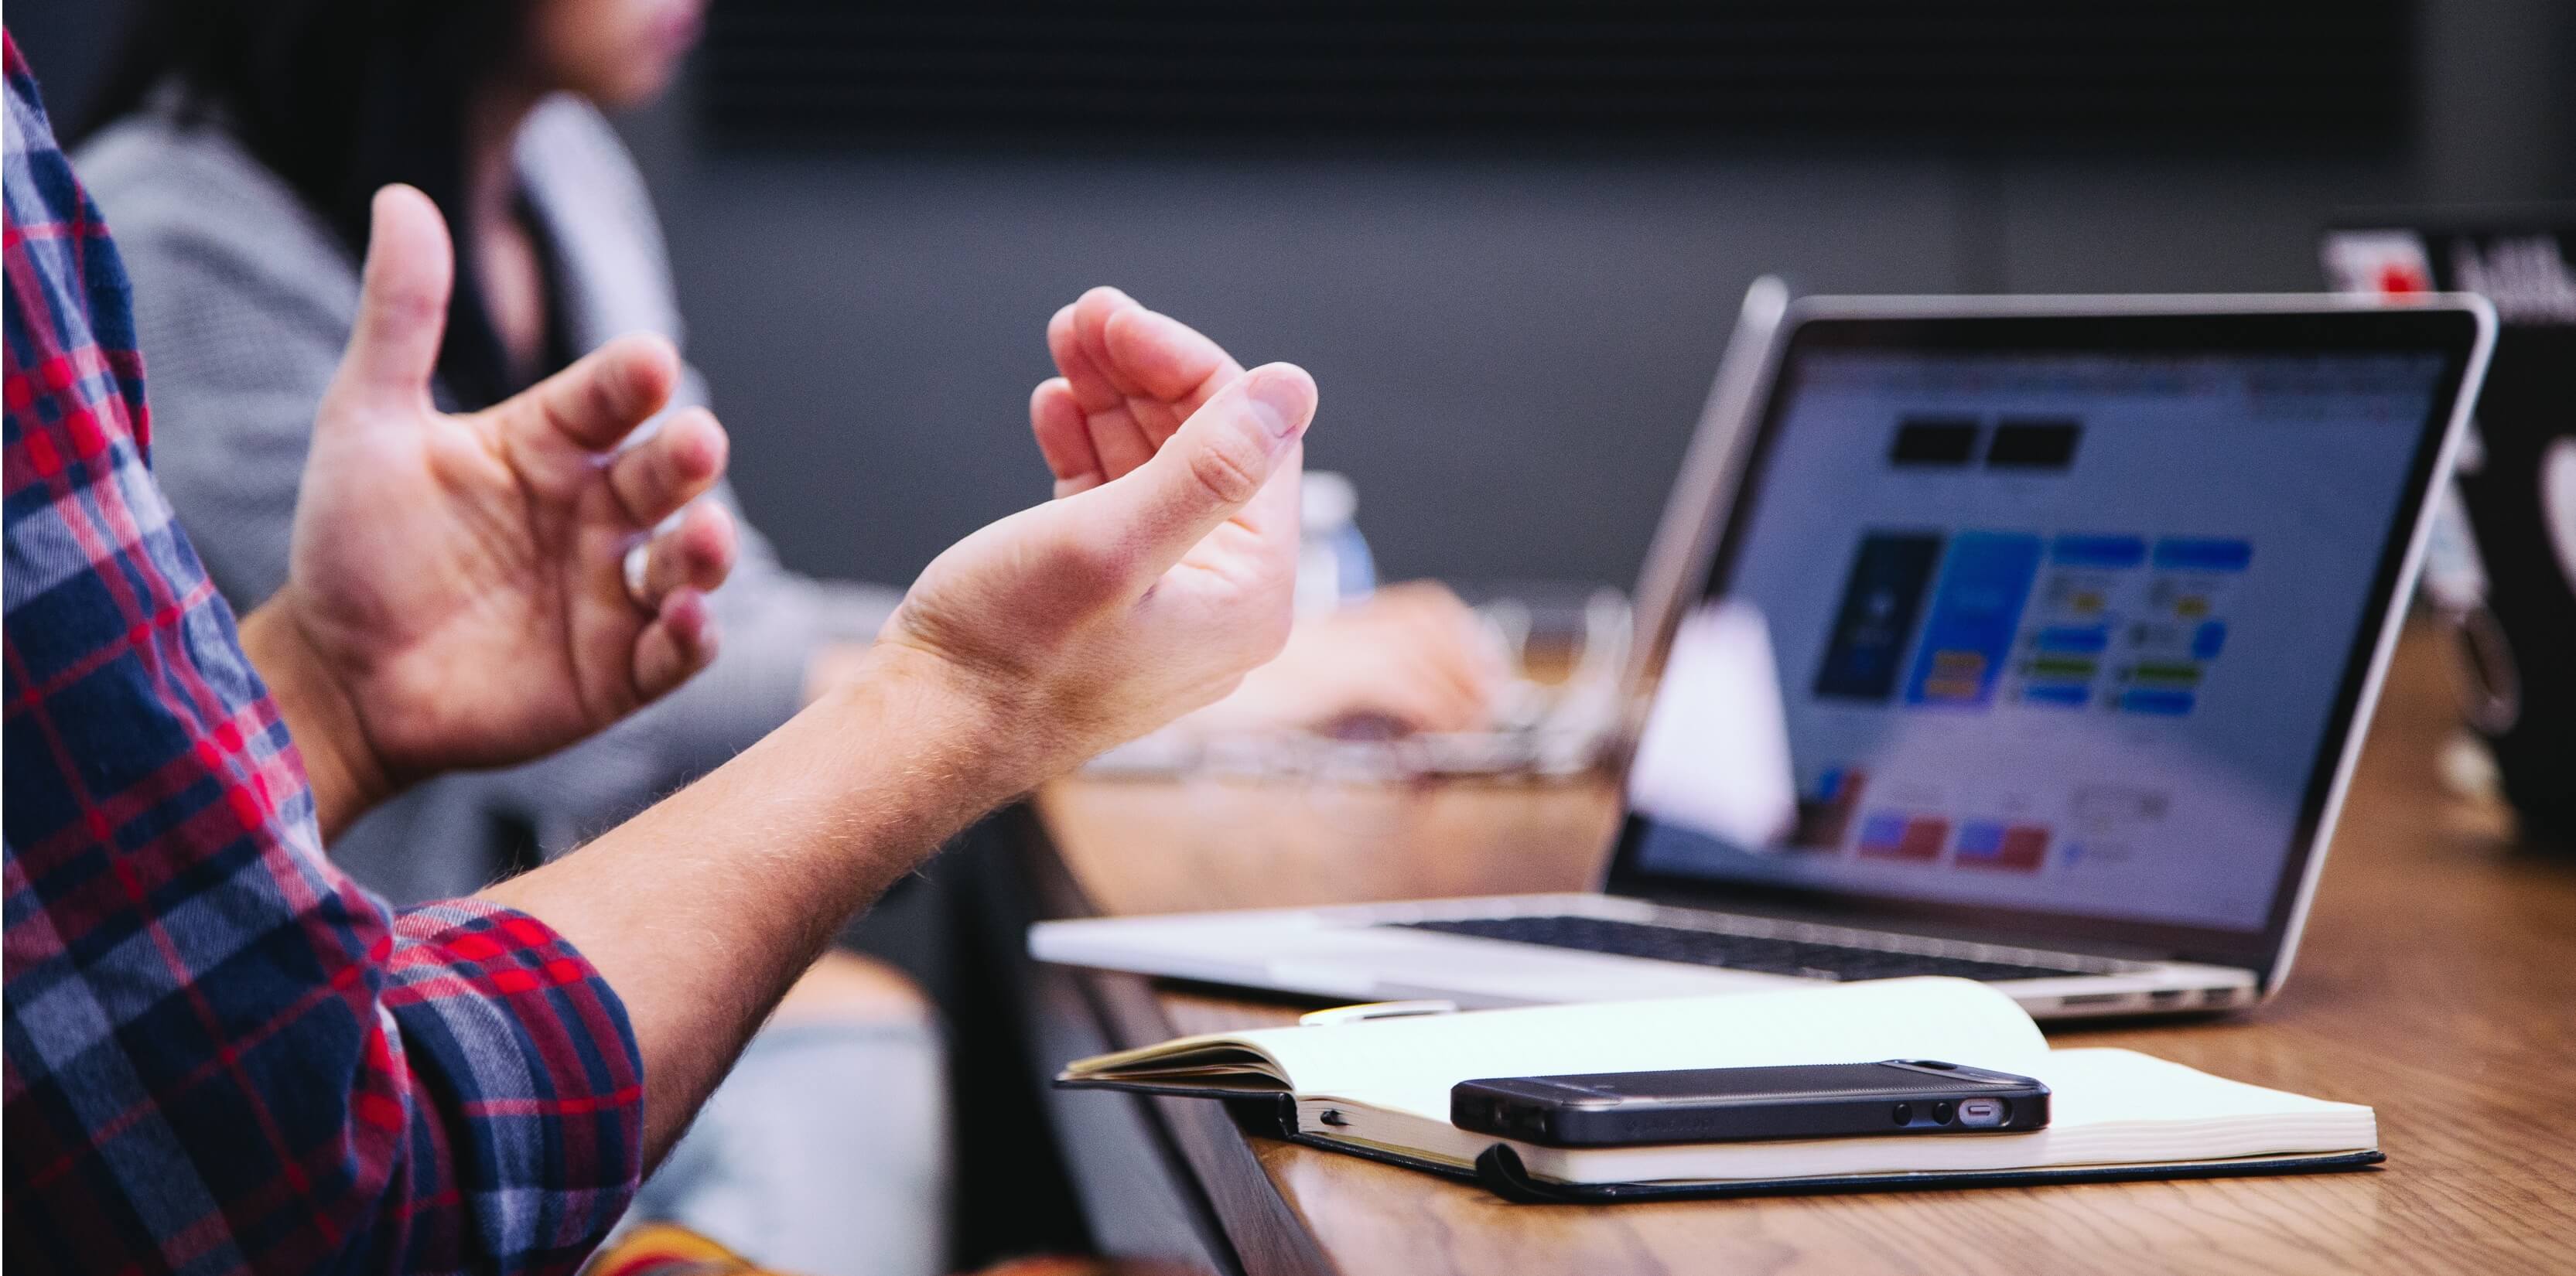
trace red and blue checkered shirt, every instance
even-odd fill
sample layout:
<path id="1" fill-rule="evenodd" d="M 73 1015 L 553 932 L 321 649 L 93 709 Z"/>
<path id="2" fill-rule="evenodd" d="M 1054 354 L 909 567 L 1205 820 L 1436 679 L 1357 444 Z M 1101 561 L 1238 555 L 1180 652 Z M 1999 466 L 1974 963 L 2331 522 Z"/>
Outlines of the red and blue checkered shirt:
<path id="1" fill-rule="evenodd" d="M 593 967 L 532 918 L 470 900 L 395 914 L 327 862 L 299 753 L 147 467 L 149 428 L 123 266 L 55 140 L 14 40 L 6 45 L 5 294 L 5 1264 L 11 1272 L 132 1273 L 566 1271 L 588 1254 L 633 1195 L 640 1167 L 640 1061 L 621 1005 Z"/>

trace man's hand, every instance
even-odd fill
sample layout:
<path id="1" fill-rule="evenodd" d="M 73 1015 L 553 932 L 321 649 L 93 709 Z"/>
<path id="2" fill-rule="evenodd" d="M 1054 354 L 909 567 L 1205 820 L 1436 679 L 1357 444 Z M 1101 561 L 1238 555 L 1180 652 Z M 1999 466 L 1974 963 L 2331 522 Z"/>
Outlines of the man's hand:
<path id="1" fill-rule="evenodd" d="M 1390 587 L 1369 605 L 1299 623 L 1282 656 L 1247 676 L 1236 693 L 1188 719 L 1190 729 L 1215 734 L 1287 729 L 1328 730 L 1361 719 L 1379 719 L 1401 731 L 1463 731 L 1485 726 L 1507 672 L 1474 626 L 1472 615 L 1444 588 L 1427 582 Z M 1062 496 L 1090 489 L 1142 464 L 1218 391 L 1242 373 L 1239 365 L 1217 342 L 1110 287 L 1096 287 L 1056 313 L 1048 327 L 1048 345 L 1061 375 L 1039 384 L 1031 400 L 1032 428 Z"/>
<path id="2" fill-rule="evenodd" d="M 627 435 L 664 405 L 677 378 L 676 353 L 660 338 L 622 338 L 521 395 L 480 413 L 442 415 L 429 398 L 453 273 L 450 243 L 436 207 L 416 190 L 395 186 L 377 194 L 357 327 L 317 416 L 293 529 L 288 583 L 244 623 L 245 644 L 277 692 L 313 775 L 327 833 L 404 784 L 445 769 L 506 764 L 540 755 L 590 734 L 681 684 L 713 658 L 716 636 L 704 596 L 727 576 L 735 552 L 735 532 L 721 507 L 689 504 L 723 472 L 728 440 L 703 409 L 679 413 L 641 445 L 618 452 Z M 641 544 L 640 580 L 628 581 L 624 560 Z"/>
<path id="3" fill-rule="evenodd" d="M 1289 631 L 1299 523 L 1297 475 L 1317 393 L 1310 376 L 1294 365 L 1272 364 L 1229 378 L 1184 420 L 1142 424 L 1153 449 L 1074 476 L 1056 464 L 1062 497 L 980 529 L 932 562 L 880 634 L 879 649 L 962 696 L 988 726 L 993 751 L 1009 756 L 997 773 L 1025 785 L 1226 695 L 1248 670 L 1276 656 Z"/>

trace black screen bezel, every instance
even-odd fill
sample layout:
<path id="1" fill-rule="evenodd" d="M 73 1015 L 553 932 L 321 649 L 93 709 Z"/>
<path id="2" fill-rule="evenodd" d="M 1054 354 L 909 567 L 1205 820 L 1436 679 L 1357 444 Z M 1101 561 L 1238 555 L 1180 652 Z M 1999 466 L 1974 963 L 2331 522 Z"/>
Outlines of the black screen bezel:
<path id="1" fill-rule="evenodd" d="M 1632 810 L 1626 817 L 1608 873 L 1607 891 L 1677 905 L 1887 924 L 2004 943 L 2083 943 L 2090 949 L 2254 969 L 2268 982 L 2294 920 L 2303 881 L 2320 847 L 2317 836 L 2378 647 L 2397 614 L 2389 604 L 2400 583 L 2479 334 L 2478 316 L 2461 308 L 2344 309 L 2200 313 L 1934 315 L 1853 317 L 1791 314 L 1717 549 L 1696 602 L 1724 595 L 1754 511 L 1764 496 L 1764 477 L 1802 357 L 1817 350 L 1974 351 L 1989 353 L 2437 353 L 2445 361 L 2418 432 L 2406 484 L 2383 542 L 2364 615 L 2347 650 L 2328 728 L 2320 734 L 2292 840 L 2264 927 L 2240 930 L 1952 903 L 1836 889 L 1729 881 L 1645 871 L 1639 862 L 1643 836 L 1651 824 Z"/>

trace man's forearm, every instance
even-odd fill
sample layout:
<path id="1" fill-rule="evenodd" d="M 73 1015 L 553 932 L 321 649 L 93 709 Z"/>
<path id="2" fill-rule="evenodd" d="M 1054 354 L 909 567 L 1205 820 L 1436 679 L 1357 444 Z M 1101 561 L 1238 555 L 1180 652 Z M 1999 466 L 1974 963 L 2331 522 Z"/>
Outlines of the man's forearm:
<path id="1" fill-rule="evenodd" d="M 806 969 L 841 924 L 973 819 L 1032 781 L 1022 725 L 998 722 L 927 673 L 929 657 L 882 647 L 858 677 L 830 692 L 755 746 L 681 792 L 569 856 L 488 890 L 485 897 L 529 913 L 561 932 L 598 968 L 627 1008 L 645 1064 L 647 1164 L 658 1160 L 789 985 Z"/>
<path id="2" fill-rule="evenodd" d="M 316 819 L 326 845 L 373 807 L 393 795 L 397 787 L 375 756 L 353 704 L 296 625 L 285 590 L 244 617 L 238 627 L 242 647 L 269 690 L 302 759 L 316 806 Z"/>

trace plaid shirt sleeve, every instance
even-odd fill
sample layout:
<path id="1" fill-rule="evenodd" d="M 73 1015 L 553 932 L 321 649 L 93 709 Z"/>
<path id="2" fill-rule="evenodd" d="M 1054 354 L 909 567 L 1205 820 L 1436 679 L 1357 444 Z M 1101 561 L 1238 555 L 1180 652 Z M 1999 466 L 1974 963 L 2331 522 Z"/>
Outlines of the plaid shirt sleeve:
<path id="1" fill-rule="evenodd" d="M 468 901 L 396 915 L 328 864 L 300 759 L 219 598 L 146 469 L 149 433 L 124 273 L 103 226 L 54 141 L 14 41 L 6 46 L 5 296 L 5 1124 L 5 1265 L 12 1270 L 117 1272 L 568 1271 L 623 1211 L 640 1173 L 640 1061 L 622 1007 L 595 969 L 531 917 Z"/>

